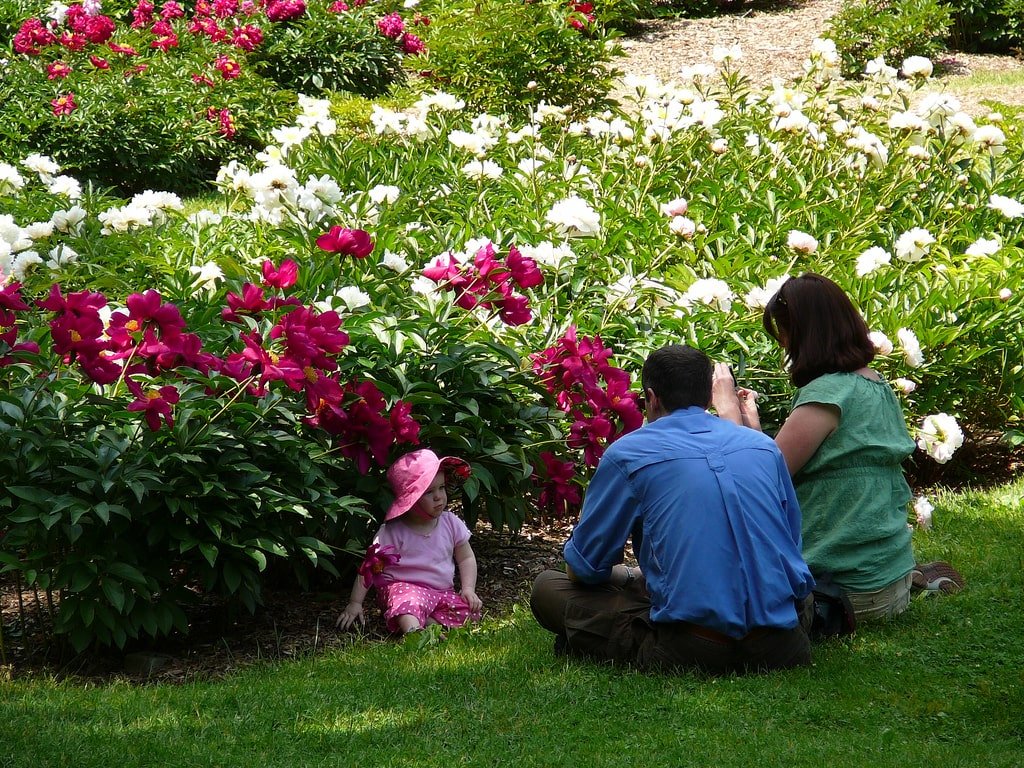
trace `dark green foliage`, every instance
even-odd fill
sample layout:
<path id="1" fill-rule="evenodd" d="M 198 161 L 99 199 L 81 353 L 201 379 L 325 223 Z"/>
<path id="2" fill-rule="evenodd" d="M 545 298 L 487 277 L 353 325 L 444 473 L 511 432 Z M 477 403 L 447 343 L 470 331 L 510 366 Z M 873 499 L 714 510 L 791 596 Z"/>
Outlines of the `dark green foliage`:
<path id="1" fill-rule="evenodd" d="M 826 35 L 835 42 L 842 61 L 843 74 L 853 76 L 863 73 L 866 63 L 880 56 L 890 65 L 898 67 L 902 60 L 913 55 L 932 57 L 942 51 L 952 20 L 950 8 L 938 0 L 858 0 L 846 6 L 830 22 Z"/>
<path id="2" fill-rule="evenodd" d="M 1019 53 L 1024 41 L 1024 0 L 950 0 L 953 10 L 952 45 L 959 50 L 1006 53 L 1015 51 Z"/>
<path id="3" fill-rule="evenodd" d="M 402 81 L 401 52 L 396 42 L 385 37 L 377 31 L 371 14 L 356 10 L 341 14 L 326 12 L 321 7 L 310 4 L 305 15 L 295 21 L 275 26 L 273 35 L 251 55 L 251 60 L 259 72 L 283 88 L 312 95 L 324 91 L 347 91 L 368 97 L 378 96 L 386 92 L 393 83 Z"/>
<path id="4" fill-rule="evenodd" d="M 439 9 L 429 29 L 428 50 L 424 68 L 430 72 L 429 84 L 453 93 L 464 99 L 471 108 L 521 116 L 541 101 L 580 109 L 600 103 L 608 91 L 612 77 L 612 54 L 606 45 L 608 37 L 594 24 L 584 23 L 581 30 L 570 25 L 570 15 L 582 23 L 583 15 L 575 13 L 564 3 L 545 0 L 534 2 L 506 2 L 502 0 L 484 0 L 472 6 Z"/>
<path id="5" fill-rule="evenodd" d="M 27 366 L 21 370 L 6 368 L 5 379 L 21 384 L 0 395 L 0 472 L 5 490 L 0 506 L 5 521 L 0 556 L 4 571 L 19 570 L 26 585 L 62 592 L 54 629 L 79 650 L 90 644 L 125 646 L 132 639 L 154 638 L 187 629 L 186 610 L 198 591 L 219 595 L 252 612 L 260 601 L 261 573 L 272 559 L 288 560 L 301 582 L 314 567 L 334 571 L 327 541 L 345 541 L 350 531 L 360 537 L 368 514 L 363 501 L 345 494 L 355 483 L 322 444 L 304 430 L 293 412 L 274 395 L 250 404 L 204 397 L 199 383 L 183 391 L 174 431 L 151 432 L 120 405 L 90 392 L 92 384 L 62 375 L 37 378 L 38 371 Z"/>

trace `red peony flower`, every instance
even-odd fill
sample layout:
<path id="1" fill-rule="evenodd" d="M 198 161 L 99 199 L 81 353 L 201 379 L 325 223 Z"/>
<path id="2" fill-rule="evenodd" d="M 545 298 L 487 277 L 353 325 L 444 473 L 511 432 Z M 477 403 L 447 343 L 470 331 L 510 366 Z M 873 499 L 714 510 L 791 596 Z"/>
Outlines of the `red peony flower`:
<path id="1" fill-rule="evenodd" d="M 241 68 L 238 62 L 226 55 L 221 54 L 214 60 L 214 68 L 221 72 L 222 76 L 225 80 L 237 79 L 241 73 Z"/>
<path id="2" fill-rule="evenodd" d="M 292 20 L 302 15 L 306 11 L 306 6 L 304 0 L 270 0 L 266 7 L 266 14 L 268 19 L 273 22 L 282 22 Z"/>
<path id="3" fill-rule="evenodd" d="M 108 70 L 110 67 L 109 63 L 107 60 L 95 55 L 90 55 L 89 58 L 93 66 L 97 69 L 104 70 Z"/>
<path id="4" fill-rule="evenodd" d="M 263 41 L 264 37 L 262 30 L 258 27 L 254 25 L 246 25 L 239 27 L 235 27 L 233 31 L 231 43 L 236 47 L 247 52 L 251 52 L 257 48 Z"/>

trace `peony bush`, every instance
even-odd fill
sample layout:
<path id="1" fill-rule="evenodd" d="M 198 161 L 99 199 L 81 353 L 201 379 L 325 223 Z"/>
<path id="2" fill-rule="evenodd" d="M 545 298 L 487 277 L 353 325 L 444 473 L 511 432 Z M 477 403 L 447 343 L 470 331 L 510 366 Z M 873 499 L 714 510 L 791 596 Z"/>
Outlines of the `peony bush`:
<path id="1" fill-rule="evenodd" d="M 99 196 L 41 153 L 7 158 L 0 168 L 0 266 L 5 280 L 0 307 L 0 434 L 6 440 L 3 563 L 30 583 L 61 590 L 58 628 L 76 643 L 122 643 L 184 624 L 179 610 L 196 590 L 213 590 L 254 605 L 265 560 L 321 565 L 345 549 L 359 553 L 369 521 L 388 504 L 382 471 L 391 458 L 415 443 L 467 457 L 475 470 L 461 498 L 466 517 L 516 529 L 526 517 L 574 514 L 586 479 L 610 441 L 641 424 L 634 379 L 648 351 L 681 340 L 732 362 L 740 382 L 762 393 L 764 422 L 777 426 L 792 396 L 778 351 L 760 329 L 760 310 L 786 275 L 818 270 L 847 289 L 868 318 L 883 374 L 901 394 L 922 461 L 946 462 L 973 431 L 1018 431 L 1024 388 L 1019 360 L 1004 342 L 1022 327 L 1020 264 L 1024 202 L 1019 125 L 996 114 L 968 116 L 950 96 L 930 90 L 929 67 L 909 59 L 898 70 L 876 59 L 858 84 L 840 81 L 835 46 L 816 40 L 802 79 L 755 90 L 743 76 L 740 49 L 717 49 L 712 64 L 687 70 L 675 84 L 632 78 L 624 108 L 578 116 L 567 107 L 541 103 L 524 118 L 478 112 L 454 94 L 433 91 L 402 110 L 376 104 L 362 133 L 339 135 L 330 101 L 302 95 L 295 122 L 266 128 L 272 140 L 253 160 L 228 162 L 217 173 L 218 194 L 191 201 L 150 189 L 125 200 Z"/>

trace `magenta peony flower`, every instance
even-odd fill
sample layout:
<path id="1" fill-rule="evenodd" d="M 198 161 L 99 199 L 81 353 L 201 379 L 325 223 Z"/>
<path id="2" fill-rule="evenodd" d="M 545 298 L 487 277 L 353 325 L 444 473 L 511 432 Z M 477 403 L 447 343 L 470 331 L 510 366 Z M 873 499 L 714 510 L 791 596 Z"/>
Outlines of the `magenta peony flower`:
<path id="1" fill-rule="evenodd" d="M 51 101 L 53 115 L 58 116 L 66 116 L 72 114 L 78 106 L 75 100 L 74 93 L 69 92 L 56 98 Z"/>
<path id="2" fill-rule="evenodd" d="M 317 238 L 316 243 L 320 249 L 330 253 L 339 253 L 343 255 L 350 255 L 362 259 L 369 255 L 374 247 L 374 243 L 367 232 L 363 230 L 345 228 L 335 225 L 327 232 Z"/>
<path id="3" fill-rule="evenodd" d="M 271 0 L 266 7 L 266 14 L 268 19 L 273 22 L 282 22 L 291 20 L 299 17 L 305 12 L 306 6 L 304 0 Z"/>
<path id="4" fill-rule="evenodd" d="M 378 29 L 381 34 L 387 38 L 396 40 L 404 33 L 404 21 L 399 13 L 393 12 L 379 19 L 376 23 Z"/>
<path id="5" fill-rule="evenodd" d="M 48 80 L 53 80 L 64 79 L 73 71 L 71 66 L 60 60 L 50 63 L 46 68 Z"/>
<path id="6" fill-rule="evenodd" d="M 269 260 L 265 260 L 262 265 L 263 281 L 265 285 L 281 289 L 286 289 L 291 287 L 296 284 L 298 273 L 298 266 L 294 260 L 286 259 L 281 264 L 279 268 L 275 268 L 273 262 Z"/>
<path id="7" fill-rule="evenodd" d="M 372 586 L 377 586 L 390 580 L 386 573 L 387 569 L 400 561 L 401 557 L 396 548 L 390 544 L 382 547 L 375 542 L 368 548 L 363 561 L 358 570 L 358 574 L 363 577 L 364 586 L 368 589 Z"/>
<path id="8" fill-rule="evenodd" d="M 421 39 L 416 35 L 411 33 L 406 33 L 402 36 L 401 43 L 403 52 L 407 55 L 418 55 L 423 53 L 426 49 L 425 45 Z"/>

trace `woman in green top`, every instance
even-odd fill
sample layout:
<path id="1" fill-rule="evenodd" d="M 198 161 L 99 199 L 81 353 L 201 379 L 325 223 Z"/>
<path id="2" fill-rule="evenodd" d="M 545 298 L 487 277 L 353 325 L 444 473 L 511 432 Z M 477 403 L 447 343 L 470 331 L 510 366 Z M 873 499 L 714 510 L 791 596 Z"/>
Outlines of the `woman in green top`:
<path id="1" fill-rule="evenodd" d="M 952 591 L 962 586 L 962 577 L 945 562 L 915 566 L 906 508 L 912 497 L 900 464 L 916 447 L 907 430 L 901 407 L 889 385 L 869 365 L 875 355 L 866 323 L 841 288 L 823 276 L 808 273 L 786 281 L 768 303 L 762 319 L 765 329 L 786 351 L 791 381 L 798 387 L 792 411 L 775 438 L 793 478 L 801 508 L 804 557 L 816 577 L 827 575 L 847 593 L 859 621 L 893 617 L 907 608 L 912 588 Z M 714 404 L 720 416 L 753 428 L 761 429 L 753 392 L 736 388 L 726 365 L 720 363 L 715 376 Z"/>

